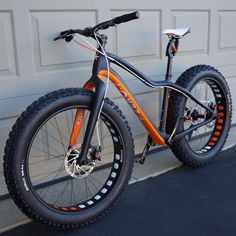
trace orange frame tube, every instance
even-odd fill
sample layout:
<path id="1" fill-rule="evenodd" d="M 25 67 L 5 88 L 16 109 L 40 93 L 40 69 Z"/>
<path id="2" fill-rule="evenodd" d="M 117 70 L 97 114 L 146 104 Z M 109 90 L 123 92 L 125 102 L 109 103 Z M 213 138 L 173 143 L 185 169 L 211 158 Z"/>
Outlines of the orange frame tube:
<path id="1" fill-rule="evenodd" d="M 153 142 L 156 144 L 162 145 L 166 145 L 165 141 L 161 135 L 159 133 L 152 123 L 145 114 L 140 107 L 131 94 L 126 88 L 115 75 L 111 72 L 109 72 L 109 78 L 120 92 L 139 119 L 142 123 L 145 128 L 151 137 Z M 107 77 L 108 77 L 108 71 L 106 70 L 101 70 L 98 75 L 99 78 L 102 79 L 102 76 Z"/>
<path id="2" fill-rule="evenodd" d="M 151 137 L 153 142 L 156 144 L 162 145 L 166 145 L 165 141 L 163 138 L 142 110 L 131 94 L 115 75 L 113 73 L 109 72 L 109 78 L 116 87 L 132 109 L 142 123 L 145 128 Z M 70 139 L 69 147 L 71 147 L 75 145 L 81 129 L 84 119 L 85 110 L 80 108 L 78 108 L 76 114 Z M 108 71 L 106 70 L 101 70 L 98 75 L 98 78 L 102 80 L 102 77 L 108 77 Z M 94 89 L 94 85 L 90 83 L 89 83 L 84 86 L 85 89 L 90 90 L 90 91 Z"/>

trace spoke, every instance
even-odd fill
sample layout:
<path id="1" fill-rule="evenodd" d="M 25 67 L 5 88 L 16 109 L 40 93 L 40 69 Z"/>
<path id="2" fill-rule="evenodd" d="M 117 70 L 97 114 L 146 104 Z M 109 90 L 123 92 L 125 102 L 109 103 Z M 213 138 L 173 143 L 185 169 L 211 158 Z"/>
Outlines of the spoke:
<path id="1" fill-rule="evenodd" d="M 101 155 L 104 157 L 107 155 L 114 154 L 114 151 L 110 152 L 104 153 Z M 107 147 L 109 147 L 108 145 Z"/>
<path id="2" fill-rule="evenodd" d="M 34 183 L 34 184 L 47 177 L 53 174 L 59 170 L 57 169 L 58 170 L 46 172 L 42 174 L 38 174 L 30 177 L 33 178 L 48 174 L 47 176 L 42 178 L 43 179 L 37 180 L 38 181 Z"/>
<path id="3" fill-rule="evenodd" d="M 89 186 L 87 182 L 87 180 L 88 179 L 84 178 L 87 188 L 89 195 L 89 199 L 90 197 L 91 196 L 92 196 Z M 87 199 L 88 199 L 88 198 L 87 197 Z"/>
<path id="4" fill-rule="evenodd" d="M 206 144 L 206 135 L 203 136 L 204 142 L 204 147 Z M 208 132 L 207 131 L 207 127 L 205 125 L 204 129 L 204 133 Z"/>
<path id="5" fill-rule="evenodd" d="M 69 140 L 65 137 L 63 133 L 61 133 L 61 135 L 68 144 L 69 142 Z M 50 121 L 48 123 L 52 124 L 50 125 L 52 126 L 56 129 L 58 128 Z"/>
<path id="6" fill-rule="evenodd" d="M 88 193 L 87 188 L 87 184 L 85 180 L 85 178 L 83 178 L 84 180 L 85 189 L 86 197 L 86 201 L 88 198 Z"/>
<path id="7" fill-rule="evenodd" d="M 103 186 L 105 184 L 103 183 L 102 183 L 95 178 L 91 175 L 90 174 L 90 178 L 94 179 L 96 182 Z"/>
<path id="8" fill-rule="evenodd" d="M 63 156 L 65 155 L 57 155 L 57 156 L 50 157 L 46 159 L 38 161 L 31 163 L 29 164 L 32 165 L 33 165 L 43 162 L 54 159 L 57 158 L 55 159 L 59 159 L 63 161 L 64 161 L 64 158 L 60 158 L 60 156 L 64 157 Z M 46 156 L 41 156 L 44 157 Z"/>
<path id="9" fill-rule="evenodd" d="M 56 178 L 59 174 L 61 172 L 59 172 L 62 168 L 63 170 L 63 167 L 64 163 L 62 163 L 58 170 L 54 171 L 53 171 L 52 175 L 53 174 L 56 172 L 57 172 L 56 175 L 56 176 L 53 176 L 55 177 L 51 180 L 55 180 Z M 44 178 L 45 178 L 45 177 L 44 176 Z M 38 181 L 37 180 L 37 182 L 38 182 Z"/>
<path id="10" fill-rule="evenodd" d="M 199 146 L 198 150 L 201 150 L 204 145 L 203 144 L 201 136 L 200 138 L 200 148 Z M 199 134 L 199 129 L 198 131 L 198 136 Z"/>
<path id="11" fill-rule="evenodd" d="M 68 151 L 66 151 L 64 143 L 63 144 L 61 133 L 59 129 L 56 117 L 54 115 L 54 120 L 56 124 L 57 128 L 60 138 L 61 142 L 65 152 L 65 153 Z"/>
<path id="12" fill-rule="evenodd" d="M 40 158 L 47 157 L 50 159 L 50 157 L 52 158 L 53 157 L 58 157 L 54 155 L 50 156 L 49 157 L 44 155 L 34 156 L 36 155 L 30 155 L 30 157 L 35 158 Z M 60 156 L 64 156 L 62 155 L 57 155 Z"/>
<path id="13" fill-rule="evenodd" d="M 71 181 L 72 179 L 72 189 L 74 201 L 74 203 L 77 203 L 76 195 L 74 189 L 74 181 L 72 177 Z"/>
<path id="14" fill-rule="evenodd" d="M 104 136 L 100 139 L 101 143 L 103 143 L 105 139 L 109 138 L 110 136 L 109 137 L 110 131 L 108 130 Z M 94 144 L 94 143 L 95 142 L 91 143 Z"/>
<path id="15" fill-rule="evenodd" d="M 49 132 L 42 129 L 42 131 L 43 131 L 49 136 L 59 143 L 63 145 L 64 149 L 65 149 L 66 146 L 65 146 L 63 142 L 60 141 L 49 133 L 47 133 Z"/>
<path id="16" fill-rule="evenodd" d="M 48 145 L 49 148 L 53 150 L 57 153 L 61 155 L 63 154 L 57 151 L 59 150 L 57 150 L 50 145 L 49 146 L 49 142 L 47 143 L 43 141 L 40 137 L 37 137 L 40 141 L 41 142 L 46 145 Z M 64 149 L 65 151 L 65 148 Z M 65 152 L 66 154 L 66 151 Z"/>
<path id="17" fill-rule="evenodd" d="M 63 162 L 58 170 L 56 174 L 52 180 L 55 180 L 60 173 L 64 170 L 63 168 L 64 164 L 64 162 Z M 47 190 L 44 195 L 44 198 L 45 196 L 48 191 L 49 187 L 47 187 L 46 190 Z M 61 170 L 62 168 L 62 171 Z"/>
<path id="18" fill-rule="evenodd" d="M 110 175 L 105 172 L 106 171 L 101 170 L 101 174 L 102 173 L 107 177 Z"/>
<path id="19" fill-rule="evenodd" d="M 56 171 L 54 171 L 48 174 L 35 182 L 34 181 L 34 185 L 38 184 L 39 183 L 43 180 L 54 174 L 54 173 L 58 171 L 57 169 Z M 40 175 L 36 176 L 32 176 L 31 178 L 37 177 L 40 176 Z"/>
<path id="20" fill-rule="evenodd" d="M 34 146 L 31 146 L 31 148 L 33 148 L 41 152 L 48 154 L 50 156 L 56 156 L 52 154 L 51 153 L 40 149 Z M 60 153 L 58 153 L 61 155 L 64 155 Z"/>
<path id="21" fill-rule="evenodd" d="M 64 195 L 69 184 L 66 182 L 65 181 L 65 185 L 61 193 L 58 197 L 53 203 L 53 205 L 60 199 L 59 203 L 60 203 Z"/>
<path id="22" fill-rule="evenodd" d="M 87 176 L 88 181 L 95 187 L 98 192 L 100 189 L 101 188 L 99 188 L 93 183 L 94 182 L 89 179 L 90 176 Z"/>
<path id="23" fill-rule="evenodd" d="M 70 196 L 70 206 L 74 204 L 72 204 L 73 202 L 73 194 L 72 185 L 73 179 L 71 179 L 70 182 L 71 187 Z"/>
<path id="24" fill-rule="evenodd" d="M 69 136 L 71 132 L 69 131 L 71 130 L 69 126 L 68 112 L 67 110 L 66 113 L 66 118 L 67 124 L 68 134 Z M 70 137 L 69 138 L 70 140 Z"/>

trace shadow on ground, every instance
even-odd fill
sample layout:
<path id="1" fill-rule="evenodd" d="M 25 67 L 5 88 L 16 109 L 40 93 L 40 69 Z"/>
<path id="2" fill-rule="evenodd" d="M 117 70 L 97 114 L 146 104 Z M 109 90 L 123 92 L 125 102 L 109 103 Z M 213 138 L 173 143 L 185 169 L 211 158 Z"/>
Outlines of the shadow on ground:
<path id="1" fill-rule="evenodd" d="M 137 235 L 166 235 L 189 235 L 199 235 L 236 235 L 236 153 L 236 146 L 221 153 L 213 163 L 205 167 L 197 169 L 185 167 L 180 168 L 157 177 L 146 180 L 129 186 L 119 203 L 115 206 L 111 212 L 98 222 L 88 227 L 79 230 L 67 231 L 62 231 L 54 230 L 32 223 L 18 227 L 10 231 L 3 233 L 2 236 L 25 235 L 64 236 L 71 235 L 69 236 L 78 235 L 82 236 L 97 235 Z"/>

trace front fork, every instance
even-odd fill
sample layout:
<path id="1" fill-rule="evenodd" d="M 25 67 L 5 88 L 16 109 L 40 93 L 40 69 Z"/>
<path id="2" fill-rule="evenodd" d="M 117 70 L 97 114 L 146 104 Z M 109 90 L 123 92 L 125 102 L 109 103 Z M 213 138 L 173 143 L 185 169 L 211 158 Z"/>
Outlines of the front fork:
<path id="1" fill-rule="evenodd" d="M 104 102 L 105 92 L 106 90 L 105 85 L 103 81 L 99 79 L 97 75 L 93 75 L 91 79 L 85 84 L 84 88 L 90 90 L 91 90 L 95 88 L 95 90 L 91 106 L 90 114 L 87 125 L 80 154 L 78 159 L 77 160 L 77 164 L 81 164 L 86 162 L 88 152 L 94 131 Z M 69 149 L 75 145 L 81 129 L 84 120 L 85 110 L 85 109 L 78 108 L 76 114 L 72 131 L 69 145 Z"/>

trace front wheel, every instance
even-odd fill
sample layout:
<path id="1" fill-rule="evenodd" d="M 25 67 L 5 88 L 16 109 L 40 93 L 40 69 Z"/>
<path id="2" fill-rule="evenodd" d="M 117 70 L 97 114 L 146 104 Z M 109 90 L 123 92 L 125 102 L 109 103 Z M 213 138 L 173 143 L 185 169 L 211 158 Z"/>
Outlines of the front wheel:
<path id="1" fill-rule="evenodd" d="M 176 83 L 191 92 L 194 97 L 217 114 L 217 118 L 211 122 L 194 130 L 183 138 L 172 143 L 171 148 L 176 157 L 185 164 L 196 167 L 205 165 L 214 159 L 214 158 L 221 150 L 227 138 L 231 124 L 232 108 L 230 91 L 226 81 L 222 75 L 214 68 L 206 65 L 197 65 L 185 71 L 179 78 Z M 205 109 L 189 98 L 185 97 L 178 92 L 172 91 L 170 97 L 167 120 L 166 126 L 168 134 L 171 134 L 175 127 L 178 117 L 181 117 L 177 132 L 181 132 L 195 125 L 202 123 L 211 117 L 211 114 Z"/>
<path id="2" fill-rule="evenodd" d="M 31 105 L 17 120 L 11 132 L 5 149 L 4 162 L 4 172 L 7 185 L 10 193 L 18 207 L 30 218 L 38 222 L 58 228 L 72 228 L 94 222 L 108 211 L 118 199 L 128 182 L 132 171 L 134 156 L 134 147 L 131 132 L 125 117 L 116 105 L 108 99 L 105 100 L 96 131 L 92 139 L 86 163 L 78 164 L 73 160 L 80 152 L 93 98 L 93 93 L 82 89 L 70 88 L 49 93 Z M 75 146 L 68 148 L 71 133 L 77 109 L 84 109 L 84 122 Z M 99 139 L 101 144 L 98 158 L 96 151 Z"/>

